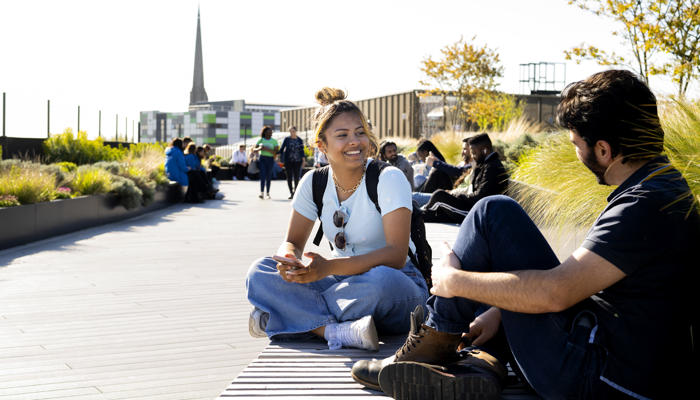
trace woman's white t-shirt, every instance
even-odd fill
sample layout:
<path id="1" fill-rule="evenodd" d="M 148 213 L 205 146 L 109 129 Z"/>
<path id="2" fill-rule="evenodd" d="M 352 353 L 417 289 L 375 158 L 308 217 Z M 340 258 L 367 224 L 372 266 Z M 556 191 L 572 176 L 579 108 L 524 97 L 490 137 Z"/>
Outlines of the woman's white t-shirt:
<path id="1" fill-rule="evenodd" d="M 333 243 L 333 238 L 342 230 L 333 224 L 333 213 L 342 207 L 349 217 L 344 229 L 347 246 L 342 250 L 337 249 L 334 244 L 333 257 L 362 255 L 386 246 L 382 220 L 382 216 L 402 207 L 412 211 L 412 197 L 411 188 L 403 173 L 397 168 L 389 166 L 383 169 L 380 174 L 377 187 L 378 201 L 381 211 L 381 216 L 367 193 L 364 175 L 362 182 L 356 191 L 347 199 L 340 204 L 332 177 L 332 169 L 329 170 L 328 180 L 323 197 L 323 205 L 321 221 L 325 238 Z M 309 172 L 302 177 L 292 203 L 294 210 L 310 220 L 315 221 L 318 217 L 317 208 L 313 200 L 312 178 L 313 172 Z M 415 253 L 415 247 L 409 237 L 409 246 L 411 251 Z"/>

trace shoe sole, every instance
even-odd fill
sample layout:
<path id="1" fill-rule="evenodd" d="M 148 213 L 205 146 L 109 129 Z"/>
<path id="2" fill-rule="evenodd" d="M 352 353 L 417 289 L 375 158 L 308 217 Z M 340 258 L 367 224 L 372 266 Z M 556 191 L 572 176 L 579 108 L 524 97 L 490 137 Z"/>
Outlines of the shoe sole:
<path id="1" fill-rule="evenodd" d="M 369 338 L 371 342 L 372 347 L 367 350 L 375 351 L 378 351 L 379 347 L 379 342 L 377 330 L 374 321 L 373 317 L 370 317 L 369 328 Z"/>
<path id="2" fill-rule="evenodd" d="M 381 391 L 381 390 L 380 386 L 373 382 L 370 382 L 362 379 L 356 375 L 352 372 L 351 371 L 351 376 L 355 381 L 368 388 L 377 391 Z"/>
<path id="3" fill-rule="evenodd" d="M 260 333 L 255 329 L 254 324 L 256 320 L 256 319 L 252 317 L 252 313 L 251 311 L 251 315 L 249 318 L 249 333 L 251 337 L 258 338 L 266 338 L 268 334 L 262 333 Z"/>
<path id="4" fill-rule="evenodd" d="M 386 366 L 379 372 L 379 384 L 382 391 L 397 400 L 433 399 L 438 400 L 485 400 L 500 399 L 501 390 L 495 379 L 478 373 L 474 373 L 455 375 L 439 371 L 437 367 L 426 364 L 413 362 L 396 362 Z"/>

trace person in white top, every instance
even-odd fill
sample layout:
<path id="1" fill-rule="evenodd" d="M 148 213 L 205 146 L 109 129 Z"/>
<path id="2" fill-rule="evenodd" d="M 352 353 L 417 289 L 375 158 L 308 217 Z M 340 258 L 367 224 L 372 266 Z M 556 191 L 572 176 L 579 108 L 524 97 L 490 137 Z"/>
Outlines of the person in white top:
<path id="1" fill-rule="evenodd" d="M 415 249 L 409 238 L 412 208 L 411 187 L 401 171 L 388 165 L 381 171 L 377 185 L 377 198 L 381 214 L 369 197 L 365 184 L 365 170 L 378 149 L 377 140 L 367 126 L 366 118 L 355 104 L 346 100 L 342 90 L 325 88 L 315 95 L 321 106 L 315 114 L 316 126 L 315 143 L 329 161 L 328 180 L 323 194 L 321 220 L 325 237 L 334 244 L 332 257 L 328 258 L 303 250 L 319 214 L 313 199 L 313 172 L 304 176 L 295 195 L 286 237 L 275 255 L 257 260 L 251 265 L 246 282 L 248 299 L 254 307 L 249 320 L 249 329 L 252 336 L 280 337 L 316 335 L 327 340 L 330 348 L 350 347 L 378 350 L 378 333 L 394 334 L 409 328 L 410 313 L 418 305 L 425 304 L 428 294 L 425 279 L 407 257 L 409 249 Z"/>
<path id="2" fill-rule="evenodd" d="M 248 165 L 248 159 L 246 153 L 246 148 L 245 144 L 241 144 L 238 150 L 234 152 L 231 159 L 229 164 L 234 167 L 234 174 L 237 180 L 243 180 L 245 177 Z"/>

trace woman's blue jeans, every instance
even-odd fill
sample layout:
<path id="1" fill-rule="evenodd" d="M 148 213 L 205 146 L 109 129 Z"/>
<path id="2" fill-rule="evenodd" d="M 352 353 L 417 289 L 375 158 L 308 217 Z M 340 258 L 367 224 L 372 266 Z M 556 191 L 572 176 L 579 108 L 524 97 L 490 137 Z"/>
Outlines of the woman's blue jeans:
<path id="1" fill-rule="evenodd" d="M 268 194 L 270 190 L 271 181 L 273 170 L 274 158 L 267 156 L 259 156 L 260 181 L 260 188 L 261 194 L 264 190 Z"/>
<path id="2" fill-rule="evenodd" d="M 586 328 L 573 324 L 582 308 L 576 307 L 559 313 L 527 314 L 501 310 L 503 328 L 510 349 L 484 346 L 484 350 L 491 353 L 504 362 L 513 357 L 531 386 L 544 398 L 600 398 L 611 389 L 599 381 L 605 351 L 599 344 L 592 343 L 597 325 Z M 461 225 L 453 250 L 461 262 L 463 270 L 483 272 L 502 272 L 530 269 L 550 269 L 559 265 L 559 261 L 541 233 L 519 204 L 508 197 L 499 195 L 485 198 L 476 203 Z M 429 312 L 428 325 L 440 331 L 455 333 L 468 332 L 470 322 L 487 306 L 464 298 L 444 298 L 431 296 L 427 303 Z"/>
<path id="3" fill-rule="evenodd" d="M 412 195 L 412 200 L 416 202 L 419 207 L 422 207 L 428 203 L 432 194 L 432 193 L 413 192 Z"/>
<path id="4" fill-rule="evenodd" d="M 305 284 L 287 282 L 281 278 L 276 268 L 276 261 L 269 257 L 265 257 L 254 262 L 249 269 L 246 281 L 247 295 L 250 303 L 271 315 L 265 329 L 268 336 L 303 333 L 333 323 L 356 320 L 368 315 L 372 315 L 379 333 L 388 334 L 402 334 L 410 329 L 410 313 L 419 304 L 424 305 L 428 295 L 426 283 L 419 271 L 409 261 L 402 270 L 383 266 L 377 266 L 362 274 L 346 276 L 329 276 L 318 281 Z"/>

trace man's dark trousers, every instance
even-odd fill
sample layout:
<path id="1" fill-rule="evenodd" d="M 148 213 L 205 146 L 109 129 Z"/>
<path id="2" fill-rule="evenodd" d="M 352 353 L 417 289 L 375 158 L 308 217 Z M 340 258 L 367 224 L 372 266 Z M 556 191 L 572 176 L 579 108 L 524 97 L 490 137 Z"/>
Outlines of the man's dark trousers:
<path id="1" fill-rule="evenodd" d="M 605 349 L 596 343 L 589 343 L 590 334 L 595 327 L 595 314 L 586 310 L 585 303 L 559 313 L 530 314 L 518 313 L 501 310 L 502 324 L 511 352 L 530 385 L 544 398 L 608 398 L 621 394 L 598 380 L 604 359 Z M 518 203 L 506 196 L 498 195 L 487 197 L 477 202 L 461 225 L 453 250 L 461 262 L 462 269 L 480 272 L 502 272 L 530 269 L 550 269 L 559 265 L 558 259 L 541 233 Z M 463 298 L 446 298 L 431 296 L 428 301 L 429 316 L 427 324 L 439 331 L 454 333 L 468 332 L 470 323 L 479 312 L 485 309 L 485 305 Z M 511 357 L 507 348 L 487 345 L 482 348 L 504 362 Z M 582 326 L 572 322 L 581 320 L 581 315 L 591 316 L 592 326 Z"/>

